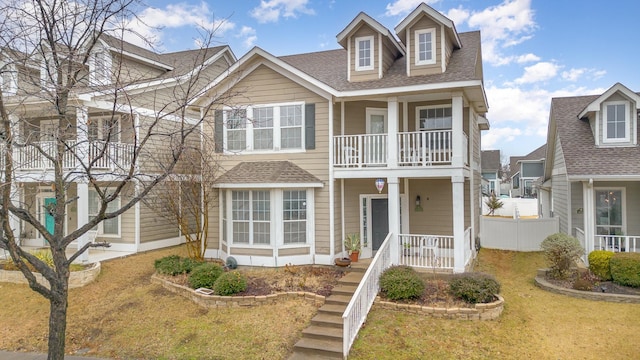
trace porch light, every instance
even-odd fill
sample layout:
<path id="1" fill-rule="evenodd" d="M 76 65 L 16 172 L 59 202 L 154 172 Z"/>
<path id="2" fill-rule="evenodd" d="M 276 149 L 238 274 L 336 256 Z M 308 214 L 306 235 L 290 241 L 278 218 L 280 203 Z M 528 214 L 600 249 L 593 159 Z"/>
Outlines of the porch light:
<path id="1" fill-rule="evenodd" d="M 379 193 L 381 193 L 384 187 L 385 181 L 384 179 L 380 178 L 379 178 L 375 180 L 375 185 Z"/>
<path id="2" fill-rule="evenodd" d="M 421 206 L 421 199 L 420 195 L 418 195 L 416 196 L 415 205 L 415 211 L 418 212 L 422 212 L 423 210 L 423 208 Z"/>

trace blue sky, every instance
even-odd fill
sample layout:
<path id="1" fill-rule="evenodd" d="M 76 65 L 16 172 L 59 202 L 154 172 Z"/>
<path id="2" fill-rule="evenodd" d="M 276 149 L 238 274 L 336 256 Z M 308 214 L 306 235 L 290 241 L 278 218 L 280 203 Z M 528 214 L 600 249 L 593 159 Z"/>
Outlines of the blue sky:
<path id="1" fill-rule="evenodd" d="M 485 85 L 490 108 L 487 115 L 492 129 L 483 134 L 483 149 L 500 149 L 504 157 L 527 154 L 545 142 L 551 97 L 598 94 L 619 81 L 634 91 L 640 91 L 640 73 L 637 69 L 639 55 L 636 42 L 636 16 L 640 11 L 640 0 L 610 0 L 605 5 L 602 1 L 490 0 L 429 0 L 425 2 L 454 21 L 459 32 L 480 30 L 482 34 Z M 276 56 L 340 48 L 334 37 L 362 10 L 391 30 L 422 1 L 411 0 L 362 1 L 344 0 L 324 1 L 302 0 L 284 0 L 242 1 L 155 0 L 152 7 L 142 9 L 139 14 L 147 25 L 162 27 L 153 29 L 137 24 L 136 29 L 147 37 L 157 39 L 164 52 L 196 48 L 197 26 L 217 27 L 218 42 L 229 44 L 238 58 L 256 45 Z"/>

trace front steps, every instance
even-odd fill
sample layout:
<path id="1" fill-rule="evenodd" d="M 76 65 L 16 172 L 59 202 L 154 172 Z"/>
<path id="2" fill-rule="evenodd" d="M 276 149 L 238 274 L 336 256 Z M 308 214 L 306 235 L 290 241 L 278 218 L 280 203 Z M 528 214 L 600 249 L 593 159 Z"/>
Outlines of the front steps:
<path id="1" fill-rule="evenodd" d="M 347 275 L 343 276 L 338 282 L 338 285 L 333 288 L 330 296 L 325 299 L 325 304 L 318 309 L 318 313 L 311 321 L 311 325 L 302 331 L 302 337 L 294 346 L 293 352 L 288 360 L 301 360 L 305 359 L 313 360 L 342 359 L 343 345 L 343 323 L 342 316 L 358 285 L 362 279 L 370 261 L 369 259 L 352 264 Z"/>

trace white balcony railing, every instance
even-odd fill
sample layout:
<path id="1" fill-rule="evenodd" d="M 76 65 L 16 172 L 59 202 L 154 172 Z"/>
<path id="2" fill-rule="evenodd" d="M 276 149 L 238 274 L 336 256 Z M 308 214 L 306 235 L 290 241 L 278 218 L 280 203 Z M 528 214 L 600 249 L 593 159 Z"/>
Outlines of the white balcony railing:
<path id="1" fill-rule="evenodd" d="M 133 144 L 108 142 L 102 141 L 91 141 L 88 150 L 89 150 L 88 159 L 83 161 L 87 166 L 90 161 L 95 161 L 92 168 L 99 169 L 105 169 L 128 168 L 132 160 L 134 148 Z M 25 146 L 14 148 L 13 155 L 14 168 L 19 171 L 22 170 L 46 170 L 55 168 L 53 162 L 44 155 L 45 153 L 54 158 L 57 150 L 55 141 L 42 141 L 32 143 Z M 65 169 L 71 169 L 77 166 L 77 157 L 81 155 L 74 140 L 67 141 L 62 161 L 62 167 Z M 4 168 L 4 155 L 0 161 L 2 168 Z M 4 145 L 1 152 L 4 153 Z"/>
<path id="2" fill-rule="evenodd" d="M 440 269 L 453 269 L 455 264 L 454 261 L 454 236 L 430 235 L 400 234 L 398 244 L 400 257 L 399 264 L 419 268 Z"/>
<path id="3" fill-rule="evenodd" d="M 403 132 L 398 134 L 399 157 L 398 162 L 399 165 L 420 165 L 424 166 L 435 165 L 450 164 L 453 156 L 453 151 L 452 130 L 440 130 L 436 131 Z"/>
<path id="4" fill-rule="evenodd" d="M 387 149 L 388 136 L 385 134 L 361 134 L 359 135 L 343 135 L 334 137 L 334 165 L 338 166 L 347 167 L 380 166 L 385 166 L 387 163 L 388 150 Z"/>

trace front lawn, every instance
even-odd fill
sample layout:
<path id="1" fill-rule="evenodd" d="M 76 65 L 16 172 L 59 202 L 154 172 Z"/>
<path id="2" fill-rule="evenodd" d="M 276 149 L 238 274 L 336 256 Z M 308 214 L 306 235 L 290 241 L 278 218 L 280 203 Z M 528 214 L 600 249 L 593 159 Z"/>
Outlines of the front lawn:
<path id="1" fill-rule="evenodd" d="M 541 253 L 521 253 L 481 249 L 476 270 L 494 274 L 502 286 L 501 294 L 505 299 L 505 310 L 497 321 L 467 321 L 435 319 L 394 311 L 373 308 L 351 351 L 349 359 L 415 359 L 420 358 L 449 359 L 630 359 L 639 357 L 638 346 L 634 340 L 640 331 L 640 306 L 636 304 L 621 304 L 581 300 L 547 292 L 535 287 L 533 280 L 538 268 L 546 267 Z"/>

